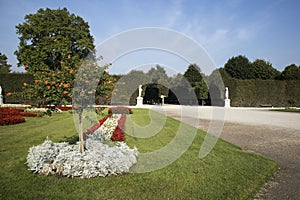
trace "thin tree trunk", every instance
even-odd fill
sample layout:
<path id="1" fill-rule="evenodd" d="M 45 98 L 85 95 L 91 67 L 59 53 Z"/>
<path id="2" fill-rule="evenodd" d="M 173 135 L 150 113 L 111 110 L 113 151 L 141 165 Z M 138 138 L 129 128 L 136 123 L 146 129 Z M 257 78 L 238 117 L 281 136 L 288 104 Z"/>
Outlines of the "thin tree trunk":
<path id="1" fill-rule="evenodd" d="M 79 149 L 82 154 L 84 154 L 84 147 L 83 134 L 83 130 L 82 115 L 82 111 L 80 111 L 79 114 L 79 135 L 80 145 Z"/>

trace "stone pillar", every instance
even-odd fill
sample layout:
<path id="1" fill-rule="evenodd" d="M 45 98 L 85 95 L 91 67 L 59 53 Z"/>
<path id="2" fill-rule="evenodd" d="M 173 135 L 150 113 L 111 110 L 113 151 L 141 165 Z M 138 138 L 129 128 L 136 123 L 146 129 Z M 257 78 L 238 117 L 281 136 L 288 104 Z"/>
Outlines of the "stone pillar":
<path id="1" fill-rule="evenodd" d="M 164 99 L 166 96 L 165 95 L 161 95 L 160 97 L 162 100 L 162 104 L 161 104 L 163 107 L 164 103 Z"/>
<path id="2" fill-rule="evenodd" d="M 137 97 L 136 100 L 137 98 L 137 102 L 136 106 L 143 106 L 143 97 Z"/>

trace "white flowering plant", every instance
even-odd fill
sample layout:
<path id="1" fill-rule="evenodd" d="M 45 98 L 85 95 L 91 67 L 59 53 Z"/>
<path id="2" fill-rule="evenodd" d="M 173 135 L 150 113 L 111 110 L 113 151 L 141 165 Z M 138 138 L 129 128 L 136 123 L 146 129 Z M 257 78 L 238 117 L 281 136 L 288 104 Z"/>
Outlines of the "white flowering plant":
<path id="1" fill-rule="evenodd" d="M 95 137 L 101 141 L 105 142 L 110 141 L 113 134 L 115 130 L 118 125 L 118 120 L 120 119 L 121 115 L 122 114 L 113 114 L 111 117 L 107 118 L 107 119 L 99 128 L 95 130 L 93 134 L 94 136 Z"/>
<path id="2" fill-rule="evenodd" d="M 54 107 L 56 108 L 46 108 L 42 107 L 40 108 L 34 107 L 30 107 L 32 108 L 28 108 L 23 111 L 28 112 L 40 112 L 45 113 L 50 111 L 52 112 L 56 112 L 61 113 L 62 111 L 61 109 Z"/>
<path id="3" fill-rule="evenodd" d="M 65 142 L 61 143 L 54 143 L 46 138 L 44 143 L 40 145 L 31 147 L 27 158 L 27 164 L 30 170 L 36 173 L 47 175 L 56 175 L 70 177 L 90 178 L 95 177 L 103 177 L 111 175 L 118 175 L 129 172 L 130 168 L 137 162 L 138 152 L 137 148 L 130 149 L 124 142 L 117 142 L 115 146 L 110 146 L 101 142 L 93 136 L 90 136 L 85 140 L 86 150 L 83 155 L 79 150 L 79 142 L 75 145 L 71 145 Z"/>

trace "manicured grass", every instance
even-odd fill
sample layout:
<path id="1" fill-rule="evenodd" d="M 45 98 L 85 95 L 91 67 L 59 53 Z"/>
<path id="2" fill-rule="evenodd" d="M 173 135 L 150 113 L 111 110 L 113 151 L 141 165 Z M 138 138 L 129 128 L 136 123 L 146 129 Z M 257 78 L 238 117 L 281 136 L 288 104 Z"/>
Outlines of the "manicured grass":
<path id="1" fill-rule="evenodd" d="M 29 171 L 25 163 L 28 150 L 31 146 L 41 144 L 47 136 L 55 142 L 77 135 L 74 126 L 72 115 L 67 112 L 56 114 L 51 117 L 45 116 L 41 118 L 26 118 L 26 123 L 0 127 L 0 135 L 1 143 L 0 148 L 1 172 L 1 194 L 0 199 L 246 199 L 251 198 L 262 185 L 278 168 L 277 164 L 271 160 L 258 155 L 245 152 L 229 143 L 219 140 L 213 150 L 203 159 L 198 159 L 199 150 L 206 133 L 198 129 L 193 142 L 187 151 L 176 161 L 162 169 L 146 173 L 131 173 L 120 176 L 114 176 L 102 178 L 84 179 L 75 179 L 55 177 L 46 177 L 34 174 Z M 127 143 L 131 146 L 137 146 L 141 153 L 160 149 L 170 142 L 177 132 L 180 122 L 171 118 L 166 118 L 166 125 L 153 137 L 143 139 L 126 136 Z M 144 126 L 150 123 L 155 124 L 165 119 L 162 115 L 153 112 L 152 119 L 148 116 L 149 111 L 142 109 L 133 109 L 134 113 L 128 118 L 126 132 L 134 131 L 131 122 Z M 191 126 L 183 124 L 187 135 L 195 129 Z"/>
<path id="2" fill-rule="evenodd" d="M 273 109 L 272 111 L 289 112 L 300 113 L 300 109 L 292 108 L 286 108 L 284 109 Z"/>

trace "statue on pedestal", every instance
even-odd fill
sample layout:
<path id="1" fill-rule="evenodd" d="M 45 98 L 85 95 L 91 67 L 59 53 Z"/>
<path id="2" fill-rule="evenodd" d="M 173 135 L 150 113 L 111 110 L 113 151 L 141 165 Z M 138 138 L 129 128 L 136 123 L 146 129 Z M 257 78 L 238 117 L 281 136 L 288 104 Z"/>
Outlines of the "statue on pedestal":
<path id="1" fill-rule="evenodd" d="M 143 102 L 142 91 L 142 85 L 139 85 L 139 89 L 138 87 L 139 91 L 139 94 L 137 98 L 137 102 L 136 106 L 143 106 Z"/>
<path id="2" fill-rule="evenodd" d="M 3 98 L 2 91 L 2 87 L 0 85 L 0 104 L 3 104 Z"/>
<path id="3" fill-rule="evenodd" d="M 226 108 L 232 107 L 230 105 L 229 92 L 228 87 L 225 87 L 224 102 L 224 107 L 228 107 Z"/>
<path id="4" fill-rule="evenodd" d="M 225 87 L 225 99 L 229 99 L 229 92 L 228 87 Z"/>
<path id="5" fill-rule="evenodd" d="M 139 85 L 139 96 L 137 97 L 141 97 L 142 93 L 142 85 Z"/>

